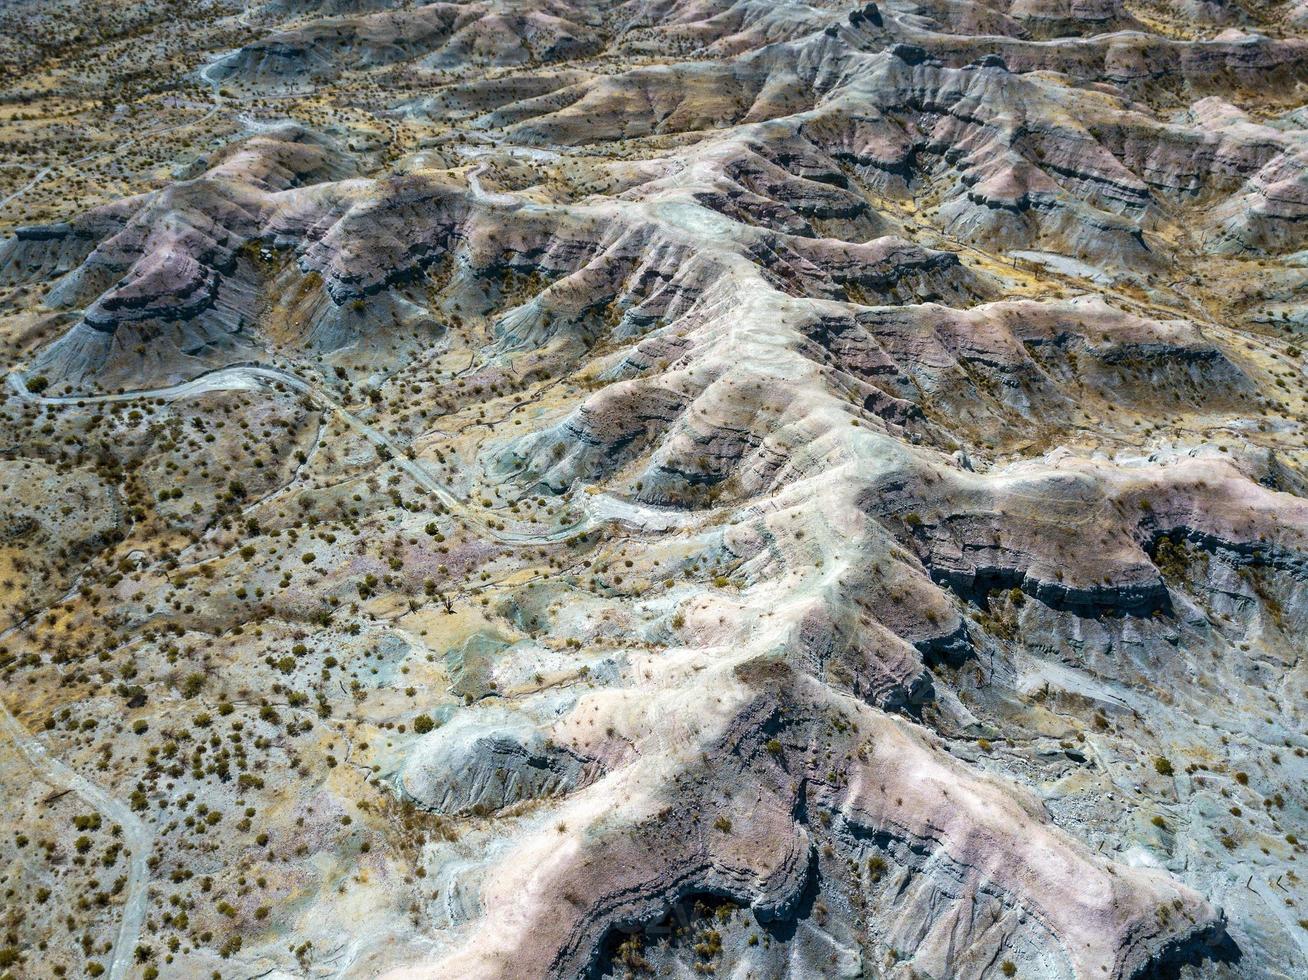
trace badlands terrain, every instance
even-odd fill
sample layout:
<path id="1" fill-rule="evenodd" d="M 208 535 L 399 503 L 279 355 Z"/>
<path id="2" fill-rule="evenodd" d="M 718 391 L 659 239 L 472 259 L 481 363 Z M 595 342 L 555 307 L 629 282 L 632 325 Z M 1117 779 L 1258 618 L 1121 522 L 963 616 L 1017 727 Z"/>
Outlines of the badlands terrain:
<path id="1" fill-rule="evenodd" d="M 1302 978 L 1308 975 L 1308 468 L 1308 5 L 1298 0 L 579 0 L 6 0 L 0 7 L 0 570 L 0 978 L 360 978 Z"/>

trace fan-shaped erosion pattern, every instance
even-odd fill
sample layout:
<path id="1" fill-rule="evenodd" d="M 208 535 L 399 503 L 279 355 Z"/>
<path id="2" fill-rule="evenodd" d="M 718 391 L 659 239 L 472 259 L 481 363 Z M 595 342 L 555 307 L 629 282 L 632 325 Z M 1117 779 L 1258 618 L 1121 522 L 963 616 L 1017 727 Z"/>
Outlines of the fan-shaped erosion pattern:
<path id="1" fill-rule="evenodd" d="M 0 14 L 0 113 L 0 341 L 0 608 L 7 925 L 0 974 L 440 978 L 841 977 L 1103 980 L 1308 977 L 1308 894 L 1304 882 L 1308 601 L 1308 48 L 1303 4 L 767 0 L 491 0 L 434 4 L 367 0 L 69 4 L 21 0 Z"/>

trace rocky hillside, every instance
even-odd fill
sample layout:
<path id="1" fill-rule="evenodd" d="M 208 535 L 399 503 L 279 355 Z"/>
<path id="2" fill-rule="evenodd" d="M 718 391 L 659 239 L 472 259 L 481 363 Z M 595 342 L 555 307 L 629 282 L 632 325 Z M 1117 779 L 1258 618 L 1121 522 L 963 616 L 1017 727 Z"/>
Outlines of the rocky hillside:
<path id="1" fill-rule="evenodd" d="M 470 977 L 1296 978 L 1308 975 L 1308 761 L 1308 378 L 1308 6 L 1295 2 L 602 0 L 157 0 L 95 4 L 18 0 L 0 16 L 0 294 L 0 664 L 6 918 L 0 977 Z"/>

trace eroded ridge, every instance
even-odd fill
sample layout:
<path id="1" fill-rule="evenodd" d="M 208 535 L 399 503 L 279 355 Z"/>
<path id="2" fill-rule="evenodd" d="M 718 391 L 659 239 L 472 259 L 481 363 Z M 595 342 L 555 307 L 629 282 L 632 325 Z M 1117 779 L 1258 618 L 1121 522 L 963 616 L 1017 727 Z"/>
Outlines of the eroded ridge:
<path id="1" fill-rule="evenodd" d="M 1 13 L 0 302 L 4 357 L 0 529 L 7 924 L 0 975 L 433 977 L 851 976 L 999 978 L 1296 977 L 1308 974 L 1308 900 L 1303 881 L 1308 530 L 1302 332 L 1308 328 L 1308 53 L 1302 4 L 898 3 L 298 0 L 75 4 L 18 0 Z"/>

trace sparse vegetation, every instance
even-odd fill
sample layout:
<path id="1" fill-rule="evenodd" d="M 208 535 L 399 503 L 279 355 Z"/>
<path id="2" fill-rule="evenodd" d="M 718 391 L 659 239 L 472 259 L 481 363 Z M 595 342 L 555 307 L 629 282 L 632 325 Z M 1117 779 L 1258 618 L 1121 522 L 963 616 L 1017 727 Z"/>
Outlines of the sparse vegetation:
<path id="1" fill-rule="evenodd" d="M 897 975 L 964 955 L 984 923 L 1006 922 L 999 973 L 1038 961 L 1017 908 L 1056 908 L 1083 877 L 1088 922 L 1144 921 L 1142 956 L 1207 925 L 1207 909 L 1157 871 L 1146 888 L 1121 854 L 1140 847 L 1219 894 L 1269 893 L 1300 914 L 1300 698 L 1291 683 L 1302 630 L 1303 424 L 1302 204 L 1261 178 L 1297 172 L 1295 26 L 1259 7 L 1239 10 L 1243 41 L 1152 9 L 1112 23 L 1024 11 L 986 25 L 1022 43 L 976 42 L 944 8 L 917 11 L 922 36 L 950 37 L 950 50 L 884 43 L 889 13 L 777 2 L 736 15 L 604 5 L 432 6 L 34 0 L 0 8 L 0 346 L 5 356 L 0 473 L 0 668 L 11 726 L 0 977 L 336 972 L 344 954 L 299 934 L 304 922 L 348 923 L 446 951 L 451 915 L 472 949 L 498 896 L 524 894 L 575 935 L 599 936 L 611 974 L 769 974 L 797 961 L 790 915 L 833 937 L 832 974 L 854 940 L 863 970 Z M 1282 970 L 1298 951 L 1226 902 L 1234 934 L 1258 932 L 1241 970 Z M 949 949 L 889 947 L 884 921 L 947 918 Z M 1124 30 L 1159 72 L 1103 75 L 1100 56 Z M 523 943 L 513 968 L 532 975 L 566 954 Z M 1045 813 L 1022 787 L 1054 787 Z M 1069 874 L 1030 873 L 1033 853 Z"/>

